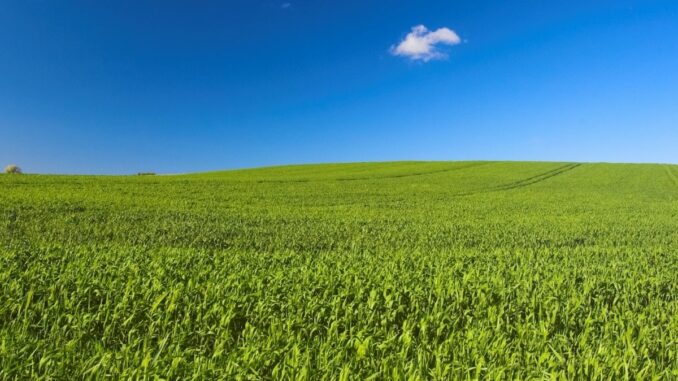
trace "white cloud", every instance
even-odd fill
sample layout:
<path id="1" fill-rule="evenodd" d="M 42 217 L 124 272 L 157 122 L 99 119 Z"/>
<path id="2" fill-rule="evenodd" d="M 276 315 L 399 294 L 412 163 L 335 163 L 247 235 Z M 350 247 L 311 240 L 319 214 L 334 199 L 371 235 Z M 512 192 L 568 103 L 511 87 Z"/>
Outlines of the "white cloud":
<path id="1" fill-rule="evenodd" d="M 440 45 L 458 45 L 461 41 L 460 37 L 452 30 L 445 27 L 432 31 L 428 30 L 424 25 L 419 25 L 412 28 L 411 30 L 399 44 L 392 46 L 391 51 L 392 55 L 403 56 L 415 60 L 420 60 L 426 62 L 433 59 L 443 59 L 448 56 L 437 47 Z"/>
<path id="2" fill-rule="evenodd" d="M 282 9 L 286 9 L 290 8 L 292 4 L 288 2 L 284 2 L 286 3 L 282 3 L 281 7 Z"/>

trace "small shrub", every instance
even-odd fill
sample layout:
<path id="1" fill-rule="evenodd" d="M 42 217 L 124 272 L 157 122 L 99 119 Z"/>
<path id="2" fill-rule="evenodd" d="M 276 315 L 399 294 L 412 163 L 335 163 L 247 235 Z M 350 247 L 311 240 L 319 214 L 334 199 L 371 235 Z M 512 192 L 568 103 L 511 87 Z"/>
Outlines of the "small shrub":
<path id="1" fill-rule="evenodd" d="M 6 167 L 5 168 L 5 173 L 8 174 L 21 174 L 22 172 L 21 168 L 16 165 L 12 164 L 11 164 Z"/>

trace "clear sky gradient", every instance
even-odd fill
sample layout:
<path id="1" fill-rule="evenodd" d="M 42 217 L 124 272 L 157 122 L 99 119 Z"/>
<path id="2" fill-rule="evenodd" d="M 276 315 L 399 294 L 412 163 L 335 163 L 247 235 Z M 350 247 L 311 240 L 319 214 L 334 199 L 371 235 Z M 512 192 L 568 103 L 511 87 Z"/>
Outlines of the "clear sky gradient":
<path id="1" fill-rule="evenodd" d="M 26 172 L 53 173 L 174 173 L 293 163 L 410 160 L 519 160 L 663 162 L 678 163 L 678 1 L 645 0 L 589 1 L 331 1 L 313 0 L 145 1 L 65 1 L 7 0 L 0 6 L 0 164 L 18 163 Z M 400 42 L 419 24 L 431 31 L 450 29 L 428 40 L 437 55 L 426 59 L 395 53 Z"/>

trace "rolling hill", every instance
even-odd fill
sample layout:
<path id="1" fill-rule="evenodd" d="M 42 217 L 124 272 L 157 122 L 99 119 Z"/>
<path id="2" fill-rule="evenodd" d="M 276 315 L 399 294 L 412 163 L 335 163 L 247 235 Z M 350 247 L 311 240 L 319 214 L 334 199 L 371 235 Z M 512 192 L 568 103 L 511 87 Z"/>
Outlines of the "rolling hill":
<path id="1" fill-rule="evenodd" d="M 136 378 L 195 379 L 523 379 L 538 378 L 573 379 L 666 378 L 678 376 L 678 166 L 652 164 L 557 163 L 547 162 L 393 162 L 286 166 L 170 176 L 82 176 L 0 175 L 0 379 Z"/>

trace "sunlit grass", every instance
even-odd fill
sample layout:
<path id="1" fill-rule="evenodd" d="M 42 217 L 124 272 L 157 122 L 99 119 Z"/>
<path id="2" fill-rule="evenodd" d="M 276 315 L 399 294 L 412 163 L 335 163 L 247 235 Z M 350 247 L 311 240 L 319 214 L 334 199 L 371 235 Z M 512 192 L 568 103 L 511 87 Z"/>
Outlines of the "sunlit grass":
<path id="1" fill-rule="evenodd" d="M 673 166 L 552 163 L 412 162 L 400 163 L 295 166 L 180 176 L 85 177 L 69 176 L 0 176 L 0 379 L 154 379 L 378 379 L 677 379 L 678 375 L 678 169 Z"/>

